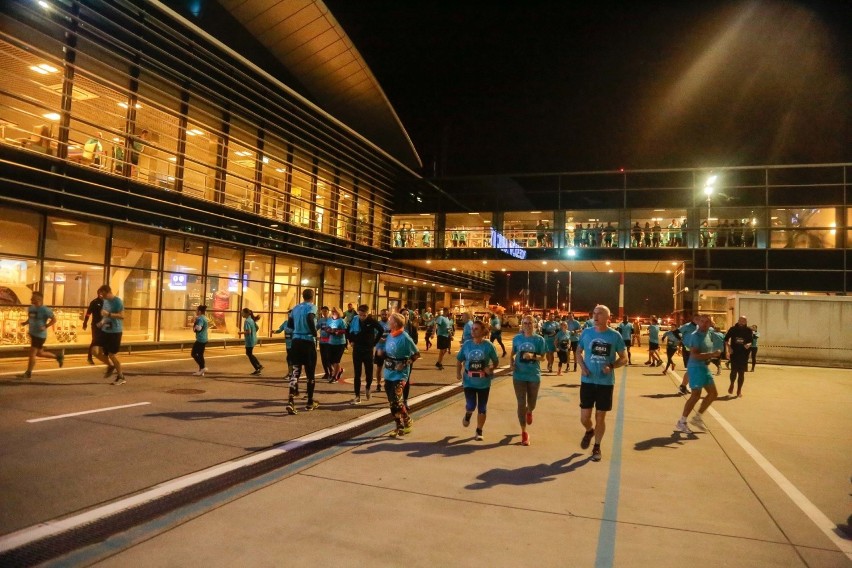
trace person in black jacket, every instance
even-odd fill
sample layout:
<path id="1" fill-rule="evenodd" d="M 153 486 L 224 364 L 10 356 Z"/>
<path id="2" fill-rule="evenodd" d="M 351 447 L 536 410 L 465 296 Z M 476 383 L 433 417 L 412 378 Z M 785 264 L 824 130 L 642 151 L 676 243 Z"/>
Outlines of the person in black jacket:
<path id="1" fill-rule="evenodd" d="M 89 318 L 92 317 L 92 337 L 88 352 L 87 360 L 90 365 L 94 365 L 93 355 L 95 354 L 95 350 L 101 346 L 102 332 L 98 324 L 102 318 L 101 311 L 103 308 L 103 295 L 99 292 L 97 297 L 92 300 L 87 310 L 82 324 L 83 330 L 87 329 Z"/>
<path id="2" fill-rule="evenodd" d="M 354 374 L 354 397 L 351 404 L 360 404 L 361 400 L 360 394 L 362 366 L 365 371 L 366 377 L 366 399 L 371 400 L 371 387 L 373 379 L 373 366 L 374 348 L 377 343 L 384 333 L 384 329 L 378 323 L 369 313 L 369 308 L 365 303 L 358 307 L 356 317 L 352 318 L 347 329 L 347 339 L 352 348 L 352 354 Z"/>

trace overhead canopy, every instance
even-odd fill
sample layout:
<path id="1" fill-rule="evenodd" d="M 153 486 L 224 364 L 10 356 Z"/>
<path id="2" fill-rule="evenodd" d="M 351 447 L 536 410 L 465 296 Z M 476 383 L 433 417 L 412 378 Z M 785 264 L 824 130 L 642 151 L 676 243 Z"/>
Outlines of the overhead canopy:
<path id="1" fill-rule="evenodd" d="M 345 32 L 321 0 L 217 0 L 225 8 L 300 81 L 321 108 L 378 146 L 405 165 L 417 171 L 422 167 L 422 163 L 406 131 L 373 74 Z"/>
<path id="2" fill-rule="evenodd" d="M 569 260 L 565 259 L 547 260 L 512 259 L 508 258 L 504 260 L 450 259 L 421 260 L 406 259 L 399 262 L 425 270 L 454 271 L 494 271 L 498 273 L 504 269 L 509 272 L 586 272 L 607 273 L 612 272 L 662 274 L 675 272 L 683 263 L 682 261 L 660 260 Z"/>

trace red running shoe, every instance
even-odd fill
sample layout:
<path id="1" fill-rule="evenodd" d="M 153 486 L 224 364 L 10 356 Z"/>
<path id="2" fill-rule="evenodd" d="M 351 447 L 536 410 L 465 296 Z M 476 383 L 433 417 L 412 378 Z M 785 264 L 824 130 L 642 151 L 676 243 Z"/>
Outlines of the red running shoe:
<path id="1" fill-rule="evenodd" d="M 533 416 L 532 412 L 527 412 L 526 415 L 526 422 L 529 426 L 530 425 L 533 423 Z"/>
<path id="2" fill-rule="evenodd" d="M 528 433 L 524 431 L 523 433 L 522 431 L 522 437 L 521 444 L 524 446 L 529 446 L 530 444 L 530 438 Z"/>

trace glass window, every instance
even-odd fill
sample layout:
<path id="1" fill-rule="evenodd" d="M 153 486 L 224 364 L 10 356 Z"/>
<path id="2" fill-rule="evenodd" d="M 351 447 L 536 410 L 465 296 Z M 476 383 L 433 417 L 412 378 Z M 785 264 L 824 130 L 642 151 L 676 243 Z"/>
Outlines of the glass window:
<path id="1" fill-rule="evenodd" d="M 837 210 L 833 208 L 777 208 L 770 210 L 770 217 L 771 229 L 770 244 L 771 248 L 836 248 L 836 225 Z"/>
<path id="2" fill-rule="evenodd" d="M 41 268 L 39 263 L 34 260 L 23 259 L 5 255 L 0 255 L 0 314 L 3 318 L 3 325 L 0 329 L 4 337 L 17 337 L 20 331 L 29 344 L 25 328 L 19 326 L 19 322 L 26 318 L 25 314 L 10 315 L 7 306 L 14 306 L 29 305 L 32 291 L 38 288 Z"/>
<path id="3" fill-rule="evenodd" d="M 31 256 L 37 256 L 41 231 L 42 216 L 38 213 L 21 210 L 14 210 L 10 208 L 0 207 L 0 234 L 4 235 L 0 241 L 0 255 L 17 254 Z"/>
<path id="4" fill-rule="evenodd" d="M 159 266 L 159 260 L 161 237 L 157 235 L 116 226 L 113 230 L 111 253 L 111 265 L 153 270 L 157 270 Z"/>
<path id="5" fill-rule="evenodd" d="M 207 293 L 205 299 L 208 309 L 207 313 L 211 321 L 211 329 L 223 337 L 236 337 L 241 328 L 242 322 L 240 315 L 240 297 L 241 287 L 239 279 L 211 275 L 207 279 Z"/>
<path id="6" fill-rule="evenodd" d="M 283 220 L 286 209 L 287 179 L 289 174 L 289 168 L 286 158 L 286 143 L 276 137 L 268 136 L 264 146 L 264 155 L 262 160 L 261 197 L 259 214 L 272 219 Z"/>
<path id="7" fill-rule="evenodd" d="M 156 340 L 156 329 L 157 273 L 152 271 L 133 269 L 119 267 L 111 269 L 109 284 L 115 294 L 122 298 L 125 308 L 123 339 L 129 342 L 152 341 Z"/>
<path id="8" fill-rule="evenodd" d="M 162 300 L 162 308 L 160 312 L 160 339 L 165 341 L 180 340 L 194 340 L 194 333 L 192 327 L 196 306 L 203 304 L 205 280 L 201 275 L 184 273 L 164 272 L 163 277 Z"/>
<path id="9" fill-rule="evenodd" d="M 757 218 L 757 214 L 754 208 L 739 208 L 725 207 L 711 208 L 708 224 L 707 209 L 703 207 L 699 210 L 701 221 L 699 229 L 699 244 L 703 247 L 743 247 L 750 248 L 755 247 L 757 242 L 756 235 L 760 227 Z"/>
<path id="10" fill-rule="evenodd" d="M 631 226 L 629 230 L 629 240 L 631 248 L 644 247 L 682 247 L 687 246 L 688 240 L 686 231 L 688 227 L 686 209 L 632 209 L 631 214 Z"/>
<path id="11" fill-rule="evenodd" d="M 258 154 L 256 149 L 257 129 L 237 120 L 232 120 L 228 152 L 227 173 L 225 180 L 225 204 L 236 209 L 255 211 L 255 197 L 257 193 L 255 179 L 256 158 Z"/>
<path id="12" fill-rule="evenodd" d="M 164 269 L 170 271 L 185 273 L 201 274 L 205 249 L 205 243 L 201 241 L 196 241 L 188 238 L 172 237 L 166 237 L 164 263 Z"/>
<path id="13" fill-rule="evenodd" d="M 310 288 L 316 291 L 320 289 L 321 278 L 323 270 L 323 266 L 319 264 L 304 262 L 301 269 L 300 282 L 302 289 L 306 288 Z"/>
<path id="14" fill-rule="evenodd" d="M 299 278 L 299 262 L 289 258 L 280 256 L 276 257 L 272 307 L 274 312 L 281 314 L 288 312 L 294 306 L 300 302 L 298 294 Z"/>
<path id="15" fill-rule="evenodd" d="M 295 152 L 293 159 L 293 169 L 291 195 L 290 210 L 290 223 L 298 226 L 307 227 L 311 226 L 311 205 L 313 181 L 314 177 L 312 173 L 312 164 L 302 152 Z"/>
<path id="16" fill-rule="evenodd" d="M 619 241 L 618 210 L 582 210 L 578 211 L 565 211 L 565 240 L 566 246 L 579 247 L 618 247 Z"/>
<path id="17" fill-rule="evenodd" d="M 272 257 L 267 255 L 251 252 L 246 252 L 245 257 L 243 273 L 248 280 L 262 281 L 267 282 L 272 280 Z"/>
<path id="18" fill-rule="evenodd" d="M 361 276 L 361 272 L 358 270 L 350 269 L 346 269 L 344 275 L 344 281 L 343 286 L 344 290 L 349 291 L 357 292 L 360 290 Z"/>
<path id="19" fill-rule="evenodd" d="M 547 211 L 532 211 L 530 212 L 505 212 L 504 217 L 503 235 L 527 248 L 553 246 L 553 212 Z M 448 240 L 446 246 L 456 246 L 453 241 Z M 448 234 L 450 226 L 448 221 Z"/>
<path id="20" fill-rule="evenodd" d="M 393 215 L 391 219 L 392 227 L 392 247 L 411 247 L 434 248 L 434 214 L 408 214 L 406 215 Z M 467 246 L 480 246 L 483 241 L 482 231 L 487 231 L 488 242 L 490 243 L 490 213 L 478 217 L 468 216 L 464 214 L 456 215 L 448 215 L 448 228 L 450 217 L 455 221 L 453 227 L 467 225 L 464 229 L 469 240 Z M 487 216 L 487 222 L 481 218 Z M 476 227 L 471 225 L 481 225 Z"/>
<path id="21" fill-rule="evenodd" d="M 339 196 L 337 218 L 336 236 L 351 241 L 355 241 L 356 237 L 355 199 L 354 188 L 351 176 L 347 175 L 341 175 L 340 178 Z"/>
<path id="22" fill-rule="evenodd" d="M 48 217 L 47 221 L 45 245 L 45 257 L 50 258 L 98 264 L 104 264 L 108 226 L 54 217 Z"/>
<path id="23" fill-rule="evenodd" d="M 0 143 L 21 147 L 39 153 L 56 154 L 64 70 L 60 45 L 24 27 L 18 33 L 25 33 L 29 42 L 38 42 L 40 50 L 29 52 L 0 40 L 0 139 Z M 3 26 L 21 26 L 7 19 L 3 19 Z"/>
<path id="24" fill-rule="evenodd" d="M 230 277 L 228 278 L 238 279 L 241 272 L 242 255 L 242 251 L 238 249 L 213 245 L 210 245 L 208 254 L 207 273 L 209 276 Z M 244 273 L 242 277 L 244 280 L 247 276 Z"/>
<path id="25" fill-rule="evenodd" d="M 175 184 L 178 140 L 180 129 L 180 88 L 171 82 L 166 81 L 143 68 L 140 74 L 134 129 L 139 136 L 128 140 L 116 139 L 112 141 L 121 145 L 125 155 L 129 152 L 129 160 L 133 166 L 137 166 L 136 175 L 138 180 L 167 190 L 174 190 Z"/>
<path id="26" fill-rule="evenodd" d="M 221 119 L 216 111 L 198 100 L 190 100 L 189 118 L 186 129 L 186 148 L 184 170 L 183 191 L 191 196 L 211 201 L 216 201 L 217 165 L 222 146 Z"/>
<path id="27" fill-rule="evenodd" d="M 105 282 L 103 266 L 95 266 L 87 264 L 72 263 L 64 261 L 44 261 L 44 283 L 45 303 L 50 306 L 62 306 L 87 307 L 90 301 L 96 297 L 98 288 Z"/>
<path id="28" fill-rule="evenodd" d="M 372 221 L 372 198 L 370 188 L 365 182 L 356 180 L 357 190 L 357 216 L 356 233 L 355 238 L 357 243 L 367 246 L 372 245 L 374 231 Z"/>
<path id="29" fill-rule="evenodd" d="M 331 173 L 326 169 L 328 165 L 322 165 L 317 180 L 314 229 L 325 234 L 331 234 L 331 224 L 332 210 L 334 206 L 333 197 L 335 190 L 333 184 L 330 180 Z"/>

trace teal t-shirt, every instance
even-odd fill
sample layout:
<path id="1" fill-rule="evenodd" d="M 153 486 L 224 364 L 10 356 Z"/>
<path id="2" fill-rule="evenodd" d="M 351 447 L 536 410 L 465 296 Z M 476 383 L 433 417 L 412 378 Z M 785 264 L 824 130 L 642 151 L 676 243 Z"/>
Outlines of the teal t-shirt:
<path id="1" fill-rule="evenodd" d="M 674 331 L 667 331 L 663 336 L 667 343 L 667 350 L 676 350 L 680 342 L 680 341 L 677 335 Z"/>
<path id="2" fill-rule="evenodd" d="M 568 351 L 570 348 L 571 338 L 571 334 L 568 330 L 560 330 L 556 335 L 555 341 L 556 349 L 559 351 Z"/>
<path id="3" fill-rule="evenodd" d="M 450 337 L 450 328 L 452 324 L 448 318 L 442 315 L 437 317 L 435 321 L 436 329 L 436 335 L 444 337 Z"/>
<path id="4" fill-rule="evenodd" d="M 410 371 L 410 364 L 408 364 L 401 370 L 396 369 L 397 364 L 406 361 L 419 352 L 411 337 L 407 333 L 403 332 L 397 335 L 389 334 L 385 341 L 386 360 L 383 374 L 386 381 L 404 381 L 408 379 Z"/>
<path id="5" fill-rule="evenodd" d="M 462 338 L 463 343 L 474 338 L 472 336 L 473 321 L 469 320 L 463 327 Z"/>
<path id="6" fill-rule="evenodd" d="M 752 348 L 757 348 L 758 346 L 758 342 L 759 334 L 757 331 L 753 331 Z"/>
<path id="7" fill-rule="evenodd" d="M 196 341 L 200 343 L 208 343 L 208 338 L 209 320 L 203 315 L 197 316 L 193 326 L 196 336 Z"/>
<path id="8" fill-rule="evenodd" d="M 28 333 L 33 337 L 45 339 L 47 335 L 46 323 L 48 319 L 53 319 L 54 317 L 53 311 L 49 308 L 43 305 L 38 307 L 31 305 L 28 309 Z"/>
<path id="9" fill-rule="evenodd" d="M 546 350 L 544 337 L 534 334 L 528 337 L 522 333 L 514 337 L 512 345 L 512 349 L 515 353 L 515 365 L 513 375 L 513 380 L 532 382 L 540 382 L 541 376 L 540 362 L 538 359 L 531 361 L 522 360 L 522 353 L 527 352 L 531 352 L 537 355 L 543 355 Z"/>
<path id="10" fill-rule="evenodd" d="M 345 345 L 347 341 L 345 333 L 346 329 L 346 321 L 342 318 L 329 318 L 326 322 L 327 328 L 329 335 L 329 339 L 328 343 L 331 345 Z"/>
<path id="11" fill-rule="evenodd" d="M 583 331 L 578 347 L 582 349 L 584 363 L 591 373 L 587 376 L 581 374 L 581 382 L 602 385 L 615 385 L 615 374 L 612 365 L 617 359 L 618 353 L 626 349 L 624 340 L 620 333 L 611 329 L 600 331 L 594 328 Z M 609 373 L 604 373 L 603 368 L 608 365 L 611 367 Z"/>
<path id="12" fill-rule="evenodd" d="M 308 325 L 308 318 L 310 314 L 317 314 L 317 306 L 311 302 L 302 302 L 293 308 L 291 312 L 294 326 L 293 331 L 293 338 L 303 340 L 313 340 L 315 337 L 310 332 Z"/>
<path id="13" fill-rule="evenodd" d="M 659 344 L 659 326 L 656 324 L 651 324 L 649 327 L 649 343 Z"/>
<path id="14" fill-rule="evenodd" d="M 683 347 L 691 351 L 693 347 L 697 348 L 699 353 L 708 353 L 715 350 L 711 329 L 706 332 L 701 332 L 696 329 L 695 331 L 683 336 Z M 709 362 L 705 360 L 699 360 L 694 357 L 690 357 L 687 366 L 687 370 L 695 368 L 705 370 Z"/>
<path id="15" fill-rule="evenodd" d="M 568 330 L 571 335 L 571 342 L 578 342 L 579 340 L 581 325 L 578 320 L 571 320 L 567 322 L 568 324 Z"/>
<path id="16" fill-rule="evenodd" d="M 123 333 L 123 318 L 115 318 L 105 317 L 101 320 L 103 324 L 101 329 L 106 333 Z M 115 296 L 110 300 L 105 298 L 103 304 L 103 309 L 109 313 L 115 313 L 122 312 L 124 309 L 123 301 L 119 297 Z"/>
<path id="17" fill-rule="evenodd" d="M 479 377 L 471 377 L 469 372 L 482 372 L 488 367 L 490 362 L 496 368 L 499 363 L 499 359 L 493 344 L 488 341 L 482 340 L 479 344 L 471 340 L 463 344 L 456 357 L 458 361 L 463 361 L 463 378 L 462 383 L 465 388 L 485 389 L 490 387 L 493 374 Z"/>
<path id="18" fill-rule="evenodd" d="M 246 347 L 254 347 L 257 343 L 258 337 L 257 339 L 258 326 L 255 320 L 251 317 L 246 317 L 244 324 L 244 339 Z"/>
<path id="19" fill-rule="evenodd" d="M 622 322 L 618 324 L 618 330 L 621 334 L 625 342 L 631 341 L 634 329 L 632 324 L 629 322 Z"/>

